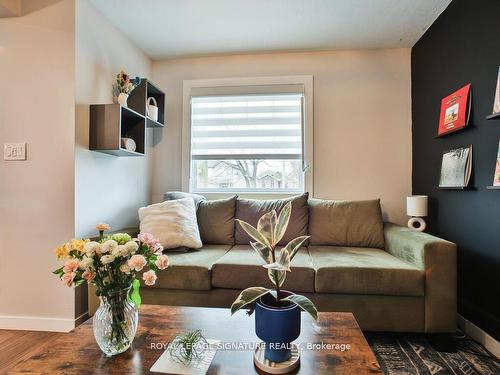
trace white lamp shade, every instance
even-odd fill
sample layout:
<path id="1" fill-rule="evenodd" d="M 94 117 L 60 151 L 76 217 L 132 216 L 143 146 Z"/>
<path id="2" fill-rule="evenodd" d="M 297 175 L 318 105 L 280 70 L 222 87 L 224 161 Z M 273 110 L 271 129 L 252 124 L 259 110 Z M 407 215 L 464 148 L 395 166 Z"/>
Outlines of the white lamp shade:
<path id="1" fill-rule="evenodd" d="M 424 195 L 417 195 L 413 196 L 407 196 L 407 215 L 414 217 L 426 217 L 428 212 L 428 196 Z"/>

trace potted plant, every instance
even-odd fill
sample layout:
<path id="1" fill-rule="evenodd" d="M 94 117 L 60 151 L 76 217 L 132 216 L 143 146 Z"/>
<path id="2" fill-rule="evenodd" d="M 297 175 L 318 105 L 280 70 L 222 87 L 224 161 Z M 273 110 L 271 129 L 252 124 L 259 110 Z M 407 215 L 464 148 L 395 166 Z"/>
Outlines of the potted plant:
<path id="1" fill-rule="evenodd" d="M 140 83 L 141 79 L 137 77 L 131 81 L 129 76 L 126 72 L 122 70 L 117 74 L 116 79 L 114 90 L 117 97 L 118 103 L 124 107 L 127 107 L 127 101 L 130 94 Z"/>
<path id="2" fill-rule="evenodd" d="M 100 348 L 106 355 L 111 356 L 121 353 L 129 348 L 135 336 L 138 322 L 138 312 L 141 302 L 139 291 L 140 283 L 136 276 L 138 272 L 143 271 L 142 278 L 146 285 L 153 285 L 157 280 L 156 271 L 168 268 L 169 258 L 162 254 L 163 247 L 153 236 L 147 233 L 140 233 L 137 239 L 132 239 L 130 235 L 123 233 L 119 233 L 104 237 L 104 232 L 110 229 L 109 224 L 98 224 L 99 237 L 98 241 L 82 240 L 73 240 L 58 247 L 55 251 L 58 260 L 64 261 L 64 265 L 53 272 L 62 280 L 65 285 L 76 287 L 85 282 L 96 286 L 96 293 L 100 298 L 100 305 L 93 317 L 93 328 L 95 338 Z"/>
<path id="3" fill-rule="evenodd" d="M 265 343 L 264 357 L 273 362 L 283 362 L 289 359 L 291 355 L 291 344 L 300 334 L 300 310 L 307 312 L 316 320 L 317 316 L 317 310 L 312 301 L 304 296 L 281 289 L 286 277 L 286 273 L 290 271 L 290 263 L 309 236 L 301 236 L 292 240 L 278 251 L 277 245 L 283 237 L 287 229 L 291 213 L 291 201 L 284 206 L 278 217 L 275 210 L 265 214 L 259 219 L 256 228 L 246 222 L 239 220 L 235 220 L 255 242 L 249 242 L 265 263 L 263 267 L 267 269 L 268 275 L 275 287 L 273 290 L 262 287 L 253 287 L 243 290 L 231 306 L 231 313 L 233 314 L 243 307 L 250 306 L 249 316 L 255 310 L 255 320 L 256 334 Z"/>

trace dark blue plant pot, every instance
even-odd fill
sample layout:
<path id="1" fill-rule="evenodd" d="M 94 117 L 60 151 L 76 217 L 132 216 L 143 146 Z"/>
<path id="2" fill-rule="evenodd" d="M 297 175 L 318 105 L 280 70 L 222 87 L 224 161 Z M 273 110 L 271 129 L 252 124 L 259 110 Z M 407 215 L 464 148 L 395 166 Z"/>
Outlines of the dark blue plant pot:
<path id="1" fill-rule="evenodd" d="M 274 307 L 270 304 L 265 302 L 273 296 L 267 295 L 259 299 L 255 305 L 255 327 L 257 336 L 264 342 L 265 346 L 264 357 L 273 362 L 282 362 L 288 360 L 291 356 L 291 342 L 299 338 L 301 325 L 300 312 L 300 308 L 294 304 L 283 308 Z M 279 295 L 286 296 L 292 294 L 291 292 L 283 291 Z"/>

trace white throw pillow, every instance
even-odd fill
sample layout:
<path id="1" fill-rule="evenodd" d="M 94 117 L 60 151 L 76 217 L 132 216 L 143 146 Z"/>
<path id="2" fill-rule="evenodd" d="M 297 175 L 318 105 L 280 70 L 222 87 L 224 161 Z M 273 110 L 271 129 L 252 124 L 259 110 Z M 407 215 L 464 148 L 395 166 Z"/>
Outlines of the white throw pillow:
<path id="1" fill-rule="evenodd" d="M 202 244 L 197 223 L 196 211 L 194 202 L 192 198 L 184 198 L 176 200 L 167 201 L 145 207 L 139 208 L 140 229 L 141 233 L 150 233 L 158 239 L 165 249 L 170 249 L 184 246 L 190 248 L 200 248 Z"/>

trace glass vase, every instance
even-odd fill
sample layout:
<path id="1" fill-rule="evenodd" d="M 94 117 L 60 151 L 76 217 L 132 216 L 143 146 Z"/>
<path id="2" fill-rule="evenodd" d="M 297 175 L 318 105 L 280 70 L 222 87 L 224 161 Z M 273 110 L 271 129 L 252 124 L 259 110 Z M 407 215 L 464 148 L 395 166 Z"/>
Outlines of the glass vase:
<path id="1" fill-rule="evenodd" d="M 100 348 L 107 356 L 111 356 L 119 354 L 127 350 L 130 346 L 135 336 L 138 324 L 138 312 L 134 305 L 128 298 L 130 288 L 111 293 L 106 296 L 100 296 L 100 304 L 93 318 L 93 329 L 95 338 Z"/>

